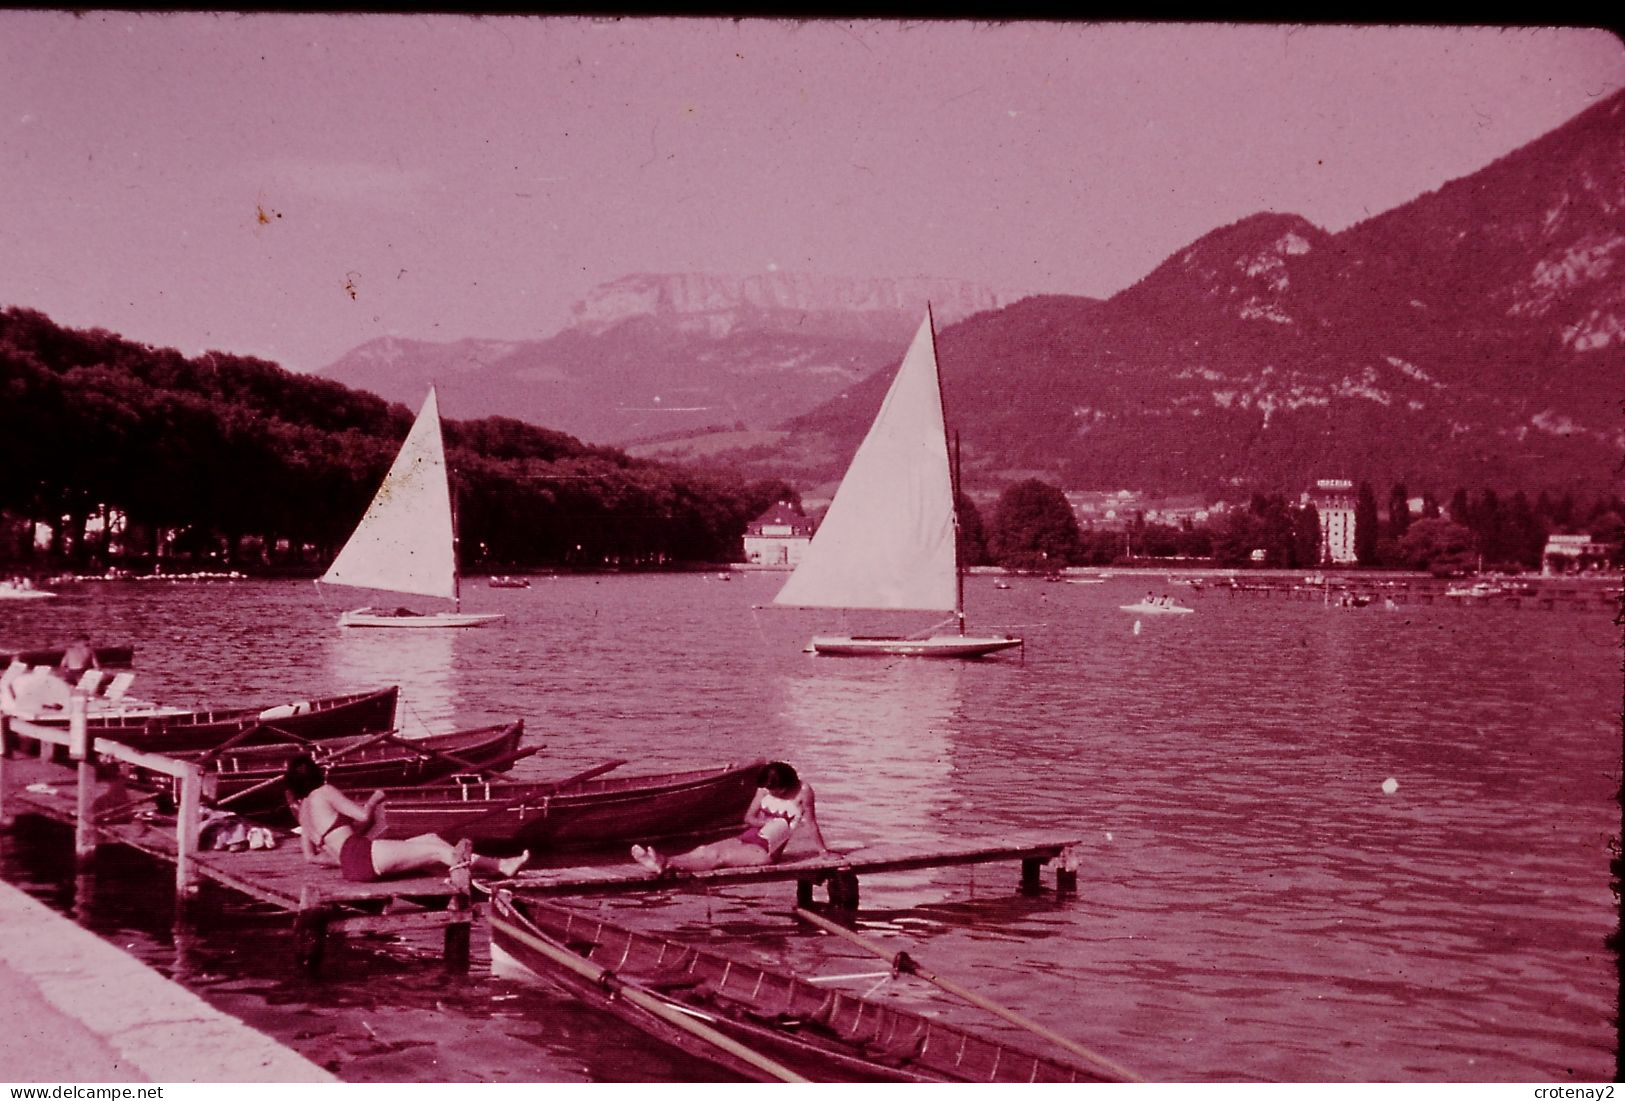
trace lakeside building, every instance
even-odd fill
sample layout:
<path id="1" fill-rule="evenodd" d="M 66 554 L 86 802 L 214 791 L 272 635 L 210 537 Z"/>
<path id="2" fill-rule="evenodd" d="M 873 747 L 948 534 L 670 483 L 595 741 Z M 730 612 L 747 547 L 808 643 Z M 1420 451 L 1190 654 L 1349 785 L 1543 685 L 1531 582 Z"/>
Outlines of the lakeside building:
<path id="1" fill-rule="evenodd" d="M 1555 534 L 1549 536 L 1542 555 L 1542 575 L 1549 576 L 1593 572 L 1607 569 L 1616 549 L 1614 545 L 1596 540 L 1590 535 L 1575 535 Z"/>
<path id="2" fill-rule="evenodd" d="M 1064 491 L 1064 495 L 1081 529 L 1085 531 L 1097 530 L 1120 531 L 1129 530 L 1140 517 L 1145 523 L 1177 527 L 1205 524 L 1215 513 L 1223 511 L 1223 504 L 1209 506 L 1194 496 L 1157 498 L 1126 489 L 1115 491 Z"/>
<path id="3" fill-rule="evenodd" d="M 756 566 L 792 568 L 799 564 L 815 530 L 813 522 L 789 502 L 779 501 L 747 525 L 743 541 L 745 562 Z"/>
<path id="4" fill-rule="evenodd" d="M 1324 564 L 1351 564 L 1357 561 L 1355 550 L 1355 489 L 1352 481 L 1344 479 L 1319 479 L 1311 490 L 1302 495 L 1301 504 L 1314 506 L 1318 514 L 1320 533 L 1320 561 Z"/>

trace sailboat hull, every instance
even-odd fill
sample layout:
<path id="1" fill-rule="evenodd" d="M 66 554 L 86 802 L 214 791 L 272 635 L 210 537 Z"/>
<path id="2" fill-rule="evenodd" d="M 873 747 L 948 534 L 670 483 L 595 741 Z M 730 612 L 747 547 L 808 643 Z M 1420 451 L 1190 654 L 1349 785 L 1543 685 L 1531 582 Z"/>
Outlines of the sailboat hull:
<path id="1" fill-rule="evenodd" d="M 922 638 L 875 636 L 816 636 L 808 643 L 807 651 L 828 656 L 901 656 L 970 659 L 1021 646 L 1023 639 L 1010 636 L 974 636 L 947 635 Z"/>
<path id="2" fill-rule="evenodd" d="M 462 613 L 458 612 L 416 613 L 397 610 L 387 611 L 368 608 L 362 608 L 343 613 L 339 621 L 339 627 L 368 628 L 414 629 L 460 628 L 475 627 L 505 618 L 502 613 Z"/>

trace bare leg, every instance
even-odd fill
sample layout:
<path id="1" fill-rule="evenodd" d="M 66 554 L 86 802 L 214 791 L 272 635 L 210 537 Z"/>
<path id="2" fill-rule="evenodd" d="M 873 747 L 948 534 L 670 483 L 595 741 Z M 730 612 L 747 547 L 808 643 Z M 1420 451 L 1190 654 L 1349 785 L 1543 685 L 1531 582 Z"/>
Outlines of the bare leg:
<path id="1" fill-rule="evenodd" d="M 683 871 L 706 871 L 720 868 L 761 866 L 772 863 L 772 859 L 766 850 L 757 845 L 731 838 L 698 847 L 686 853 L 675 855 L 665 859 L 663 866 Z"/>
<path id="2" fill-rule="evenodd" d="M 406 840 L 374 840 L 372 850 L 372 862 L 379 879 L 437 867 L 450 867 L 455 860 L 454 850 L 446 841 L 434 835 L 423 835 Z"/>
<path id="3" fill-rule="evenodd" d="M 379 879 L 437 867 L 451 868 L 460 862 L 458 849 L 436 834 L 424 834 L 405 840 L 374 840 L 372 852 L 373 865 Z M 510 877 L 528 862 L 531 853 L 527 850 L 517 856 L 501 859 L 469 855 L 474 871 L 493 872 Z"/>

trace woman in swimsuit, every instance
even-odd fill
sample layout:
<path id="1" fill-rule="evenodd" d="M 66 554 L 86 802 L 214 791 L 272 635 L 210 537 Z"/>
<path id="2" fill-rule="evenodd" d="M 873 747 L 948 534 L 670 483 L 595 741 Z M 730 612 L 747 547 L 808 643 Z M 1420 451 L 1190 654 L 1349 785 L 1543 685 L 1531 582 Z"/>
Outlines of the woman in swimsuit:
<path id="1" fill-rule="evenodd" d="M 811 787 L 800 780 L 794 768 L 782 761 L 764 766 L 753 800 L 744 817 L 745 830 L 738 836 L 698 847 L 685 853 L 665 857 L 644 845 L 633 845 L 631 855 L 640 865 L 658 874 L 668 870 L 701 871 L 727 867 L 759 866 L 773 863 L 787 847 L 792 837 L 806 828 L 821 854 L 831 851 L 823 837 L 816 818 L 814 795 Z"/>
<path id="2" fill-rule="evenodd" d="M 438 867 L 471 867 L 476 871 L 511 876 L 529 860 L 529 851 L 503 860 L 473 855 L 471 843 L 467 839 L 454 846 L 435 834 L 423 834 L 406 840 L 372 839 L 365 834 L 385 796 L 376 790 L 363 806 L 326 782 L 322 769 L 306 754 L 289 761 L 284 778 L 288 791 L 297 803 L 296 810 L 304 859 L 311 862 L 337 862 L 346 881 L 368 882 Z"/>
<path id="3" fill-rule="evenodd" d="M 66 647 L 58 665 L 59 675 L 71 682 L 76 682 L 87 670 L 99 668 L 99 663 L 88 635 L 79 635 Z"/>

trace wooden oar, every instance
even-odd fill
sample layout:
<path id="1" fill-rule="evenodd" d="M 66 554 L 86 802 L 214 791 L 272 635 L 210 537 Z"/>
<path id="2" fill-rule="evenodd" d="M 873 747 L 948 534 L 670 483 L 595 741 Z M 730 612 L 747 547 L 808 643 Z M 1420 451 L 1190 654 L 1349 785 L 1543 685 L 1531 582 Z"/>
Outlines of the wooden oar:
<path id="1" fill-rule="evenodd" d="M 452 753 L 416 744 L 417 740 L 400 737 L 392 732 L 386 737 L 390 741 L 426 758 L 444 760 L 470 772 L 485 771 L 480 765 Z"/>
<path id="2" fill-rule="evenodd" d="M 697 1018 L 672 1007 L 622 979 L 613 972 L 509 924 L 508 934 L 551 960 L 687 1033 L 741 1060 L 780 1081 L 804 1083 L 810 1081 L 770 1058 L 717 1031 Z"/>
<path id="3" fill-rule="evenodd" d="M 475 767 L 473 773 L 483 777 L 488 774 L 507 770 L 516 763 L 539 752 L 543 747 L 538 745 L 519 749 Z"/>
<path id="4" fill-rule="evenodd" d="M 255 721 L 216 745 L 212 746 L 195 758 L 195 762 L 201 765 L 216 758 L 227 750 L 234 748 L 262 728 L 263 724 Z"/>
<path id="5" fill-rule="evenodd" d="M 220 800 L 215 801 L 214 806 L 219 810 L 250 795 L 258 793 L 283 783 L 285 777 L 280 774 L 252 785 Z M 393 732 L 385 731 L 358 740 L 335 753 L 324 757 L 319 763 L 325 770 L 332 762 L 360 749 L 364 748 L 393 737 Z"/>
<path id="6" fill-rule="evenodd" d="M 797 906 L 794 911 L 797 916 L 832 934 L 843 938 L 872 954 L 888 960 L 898 972 L 912 974 L 1059 1046 L 1072 1053 L 1108 1069 L 1127 1081 L 1138 1082 L 1144 1081 L 1129 1070 L 1062 1035 L 958 984 L 928 972 L 905 952 L 892 953 L 884 946 L 802 907 Z"/>

